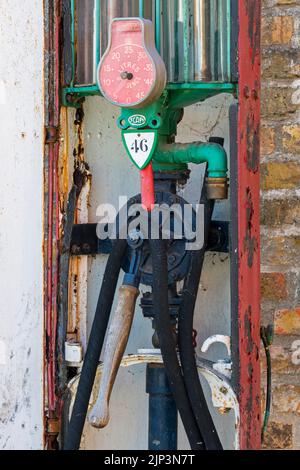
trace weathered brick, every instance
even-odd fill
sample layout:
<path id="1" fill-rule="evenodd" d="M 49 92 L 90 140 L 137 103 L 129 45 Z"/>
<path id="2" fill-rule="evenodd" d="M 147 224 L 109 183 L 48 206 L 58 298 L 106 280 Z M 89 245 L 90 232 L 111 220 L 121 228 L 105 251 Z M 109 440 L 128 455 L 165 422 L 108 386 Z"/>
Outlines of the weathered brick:
<path id="1" fill-rule="evenodd" d="M 280 119 L 283 117 L 295 112 L 298 108 L 298 106 L 292 103 L 292 96 L 295 90 L 291 87 L 272 87 L 268 86 L 267 88 L 263 88 L 261 94 L 262 113 L 262 117 L 267 117 L 273 119 Z"/>
<path id="2" fill-rule="evenodd" d="M 273 388 L 272 394 L 273 398 L 273 407 L 274 411 L 277 411 L 281 413 L 293 413 L 300 414 L 300 386 L 291 385 L 287 384 L 283 384 Z"/>
<path id="3" fill-rule="evenodd" d="M 263 8 L 265 8 L 277 6 L 287 6 L 300 5 L 300 0 L 262 0 L 262 4 Z"/>
<path id="4" fill-rule="evenodd" d="M 296 124 L 292 125 L 289 125 L 283 126 L 282 133 L 283 131 L 283 141 L 282 139 L 283 150 L 287 152 L 292 153 L 299 154 L 300 152 L 300 125 Z"/>
<path id="5" fill-rule="evenodd" d="M 281 273 L 261 273 L 261 295 L 263 299 L 273 300 L 277 300 L 286 299 L 288 294 L 287 291 L 287 285 L 286 278 L 285 274 Z"/>
<path id="6" fill-rule="evenodd" d="M 300 235 L 290 236 L 278 236 L 272 237 L 272 232 L 268 233 L 270 234 L 262 233 L 261 238 L 261 250 L 262 266 L 274 266 L 291 267 L 300 265 Z"/>
<path id="7" fill-rule="evenodd" d="M 271 49 L 265 49 L 263 53 L 262 72 L 263 80 L 276 79 L 285 79 L 299 77 L 300 75 L 300 54 L 298 50 L 290 50 L 283 53 L 274 51 Z"/>
<path id="8" fill-rule="evenodd" d="M 290 161 L 288 162 L 271 162 L 261 165 L 261 185 L 263 190 L 278 189 L 291 189 L 298 188 L 300 184 L 300 162 L 294 161 Z"/>
<path id="9" fill-rule="evenodd" d="M 300 308 L 290 309 L 292 310 L 286 309 L 280 310 L 275 313 L 274 321 L 275 333 L 279 335 L 300 335 Z"/>
<path id="10" fill-rule="evenodd" d="M 296 0 L 276 0 L 276 5 L 295 5 L 299 2 Z"/>
<path id="11" fill-rule="evenodd" d="M 277 6 L 285 6 L 283 5 L 289 6 L 294 5 L 298 5 L 300 4 L 300 0 L 262 0 L 262 7 L 265 8 Z"/>
<path id="12" fill-rule="evenodd" d="M 294 28 L 294 20 L 292 16 L 275 16 L 271 17 L 266 15 L 262 20 L 262 45 L 283 44 L 289 44 L 293 36 Z"/>
<path id="13" fill-rule="evenodd" d="M 275 139 L 275 129 L 271 127 L 262 126 L 261 131 L 261 154 L 264 155 L 268 155 L 272 154 L 275 150 L 276 146 Z"/>
<path id="14" fill-rule="evenodd" d="M 294 376 L 300 374 L 300 364 L 298 359 L 300 355 L 298 352 L 300 347 L 300 342 L 296 349 L 297 349 L 296 353 L 291 347 L 285 347 L 281 345 L 277 346 L 272 345 L 270 349 L 272 364 L 272 370 L 273 374 L 284 375 L 292 375 Z M 260 354 L 261 360 L 261 370 L 263 374 L 266 374 L 266 364 L 265 357 L 263 349 Z M 294 357 L 295 354 L 297 354 L 297 363 L 295 362 Z"/>
<path id="15" fill-rule="evenodd" d="M 288 224 L 292 225 L 296 224 L 300 224 L 300 199 L 296 197 L 291 197 L 284 199 L 262 199 L 261 204 L 261 224 L 275 227 L 279 227 L 283 224 Z"/>
<path id="16" fill-rule="evenodd" d="M 284 384 L 287 380 L 300 374 L 300 345 L 295 351 L 295 335 L 300 339 L 300 308 L 294 308 L 300 306 L 299 274 L 296 268 L 300 267 L 300 236 L 292 234 L 292 227 L 300 226 L 300 201 L 294 190 L 300 188 L 300 125 L 297 118 L 299 111 L 300 98 L 298 78 L 300 74 L 300 50 L 298 46 L 300 39 L 299 0 L 262 0 L 263 5 L 262 36 L 262 110 L 263 124 L 261 130 L 261 154 L 265 157 L 261 166 L 261 185 L 263 190 L 292 190 L 279 192 L 263 193 L 261 208 L 261 222 L 264 226 L 262 230 L 261 243 L 262 250 L 261 254 L 262 266 L 270 273 L 263 272 L 261 278 L 262 310 L 263 321 L 269 323 L 274 321 L 276 333 L 274 343 L 270 349 L 272 361 L 272 369 L 276 385 L 274 389 L 272 410 L 276 413 L 269 425 L 262 448 L 273 449 L 291 449 L 299 446 L 300 442 L 296 432 L 295 417 L 300 421 L 300 388 Z M 265 386 L 266 374 L 266 363 L 264 352 L 261 350 L 262 381 Z M 280 158 L 280 152 L 283 157 L 287 154 L 294 155 L 294 158 Z M 262 389 L 262 407 L 264 403 L 265 390 Z M 281 422 L 280 414 L 284 417 Z"/>
<path id="17" fill-rule="evenodd" d="M 277 422 L 271 421 L 268 426 L 267 432 L 265 434 L 263 446 L 264 449 L 274 449 L 278 450 L 291 449 L 293 444 L 293 426 L 290 424 L 285 424 Z"/>

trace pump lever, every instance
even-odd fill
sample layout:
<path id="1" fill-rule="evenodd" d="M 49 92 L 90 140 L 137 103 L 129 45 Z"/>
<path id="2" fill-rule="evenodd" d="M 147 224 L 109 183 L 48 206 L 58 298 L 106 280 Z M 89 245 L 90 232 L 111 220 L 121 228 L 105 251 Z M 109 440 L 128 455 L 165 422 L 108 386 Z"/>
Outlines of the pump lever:
<path id="1" fill-rule="evenodd" d="M 118 304 L 109 329 L 105 347 L 103 362 L 103 368 L 99 391 L 98 398 L 88 417 L 88 421 L 93 427 L 100 428 L 104 428 L 109 423 L 109 402 L 113 387 L 122 358 L 126 348 L 132 324 L 136 301 L 139 294 L 138 288 L 131 285 L 122 285 L 119 290 Z"/>

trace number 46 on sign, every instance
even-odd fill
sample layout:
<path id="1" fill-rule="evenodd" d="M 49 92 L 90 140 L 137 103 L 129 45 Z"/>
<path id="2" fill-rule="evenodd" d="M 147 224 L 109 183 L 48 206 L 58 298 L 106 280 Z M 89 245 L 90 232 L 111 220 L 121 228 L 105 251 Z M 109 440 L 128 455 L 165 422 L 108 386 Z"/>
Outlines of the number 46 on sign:
<path id="1" fill-rule="evenodd" d="M 156 130 L 144 130 L 138 131 L 134 130 L 122 131 L 122 137 L 125 148 L 130 158 L 135 165 L 141 170 L 147 167 L 151 160 L 155 151 L 157 144 L 157 139 L 158 135 Z"/>

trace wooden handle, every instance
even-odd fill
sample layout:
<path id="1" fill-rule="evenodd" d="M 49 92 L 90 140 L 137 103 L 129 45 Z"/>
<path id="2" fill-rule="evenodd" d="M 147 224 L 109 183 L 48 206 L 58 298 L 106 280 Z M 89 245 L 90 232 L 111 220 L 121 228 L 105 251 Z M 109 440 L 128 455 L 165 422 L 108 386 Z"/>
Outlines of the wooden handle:
<path id="1" fill-rule="evenodd" d="M 136 288 L 131 286 L 120 286 L 119 293 L 118 304 L 109 329 L 104 352 L 103 364 L 103 368 L 98 397 L 97 401 L 91 411 L 88 419 L 91 425 L 97 428 L 102 428 L 108 425 L 109 419 L 109 403 L 112 390 L 122 358 L 126 348 L 132 324 L 136 301 L 140 291 Z"/>

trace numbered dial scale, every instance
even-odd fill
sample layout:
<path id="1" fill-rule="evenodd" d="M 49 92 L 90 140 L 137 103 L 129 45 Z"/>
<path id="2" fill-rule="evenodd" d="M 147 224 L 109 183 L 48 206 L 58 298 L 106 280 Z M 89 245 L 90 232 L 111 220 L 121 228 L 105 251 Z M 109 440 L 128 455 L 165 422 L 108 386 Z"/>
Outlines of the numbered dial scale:
<path id="1" fill-rule="evenodd" d="M 125 19 L 114 19 L 111 24 L 111 28 L 109 45 L 99 65 L 98 74 L 99 87 L 104 97 L 113 104 L 121 107 L 132 108 L 136 108 L 143 107 L 153 102 L 161 96 L 166 84 L 166 69 L 163 61 L 155 47 L 153 25 L 151 21 L 139 18 L 127 18 Z"/>

